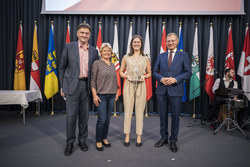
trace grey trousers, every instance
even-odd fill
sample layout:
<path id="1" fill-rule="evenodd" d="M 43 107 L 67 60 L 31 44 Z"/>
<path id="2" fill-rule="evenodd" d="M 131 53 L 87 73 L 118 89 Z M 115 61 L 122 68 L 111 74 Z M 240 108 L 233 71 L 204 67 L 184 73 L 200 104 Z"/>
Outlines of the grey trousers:
<path id="1" fill-rule="evenodd" d="M 72 95 L 66 95 L 66 111 L 67 115 L 66 116 L 66 136 L 67 138 L 66 142 L 68 143 L 72 143 L 74 142 L 76 137 L 75 135 L 77 119 L 78 119 L 78 127 L 79 131 L 78 140 L 80 142 L 85 142 L 86 139 L 88 135 L 88 123 L 89 103 L 89 99 L 88 86 L 87 81 L 78 81 L 78 85 L 75 91 Z"/>

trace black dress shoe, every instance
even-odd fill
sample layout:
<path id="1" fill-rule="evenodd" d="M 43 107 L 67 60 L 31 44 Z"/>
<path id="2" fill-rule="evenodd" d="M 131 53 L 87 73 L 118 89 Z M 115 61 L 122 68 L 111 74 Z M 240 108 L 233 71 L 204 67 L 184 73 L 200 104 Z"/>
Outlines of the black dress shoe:
<path id="1" fill-rule="evenodd" d="M 85 152 L 88 151 L 88 147 L 86 143 L 84 142 L 79 142 L 79 147 L 80 145 L 81 150 Z"/>
<path id="2" fill-rule="evenodd" d="M 158 147 L 162 147 L 164 144 L 168 144 L 168 140 L 161 139 L 153 146 Z"/>
<path id="3" fill-rule="evenodd" d="M 96 144 L 96 149 L 99 151 L 103 151 L 104 150 L 103 147 L 97 147 L 97 146 Z"/>
<path id="4" fill-rule="evenodd" d="M 67 145 L 64 152 L 65 156 L 68 156 L 72 154 L 73 147 L 73 143 L 71 143 L 67 144 Z"/>
<path id="5" fill-rule="evenodd" d="M 170 150 L 175 153 L 177 152 L 177 146 L 175 142 L 170 142 Z"/>
<path id="6" fill-rule="evenodd" d="M 136 141 L 136 147 L 141 147 L 142 145 L 142 141 L 141 143 L 137 143 Z"/>
<path id="7" fill-rule="evenodd" d="M 109 148 L 110 146 L 111 148 L 111 144 L 110 143 L 106 144 L 102 141 L 102 143 L 104 146 Z"/>
<path id="8" fill-rule="evenodd" d="M 131 144 L 128 142 L 124 142 L 124 146 L 127 147 Z"/>

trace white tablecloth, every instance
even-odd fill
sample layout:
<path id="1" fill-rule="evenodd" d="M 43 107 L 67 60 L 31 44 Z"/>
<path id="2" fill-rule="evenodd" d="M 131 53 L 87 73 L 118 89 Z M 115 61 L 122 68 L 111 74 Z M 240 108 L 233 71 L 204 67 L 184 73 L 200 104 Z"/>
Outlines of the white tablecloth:
<path id="1" fill-rule="evenodd" d="M 37 90 L 27 90 L 23 91 L 5 90 L 0 90 L 0 105 L 10 105 L 15 104 L 20 105 L 22 106 L 23 116 L 23 124 L 25 124 L 25 109 L 30 105 L 27 103 L 32 102 L 37 102 L 38 104 L 38 115 L 40 115 L 40 103 L 42 100 L 41 92 Z"/>
<path id="2" fill-rule="evenodd" d="M 27 90 L 23 91 L 7 90 L 0 90 L 0 105 L 5 105 L 18 104 L 22 106 L 23 108 L 27 108 L 29 106 L 28 102 L 35 102 L 42 101 L 42 99 L 41 92 L 37 90 Z"/>

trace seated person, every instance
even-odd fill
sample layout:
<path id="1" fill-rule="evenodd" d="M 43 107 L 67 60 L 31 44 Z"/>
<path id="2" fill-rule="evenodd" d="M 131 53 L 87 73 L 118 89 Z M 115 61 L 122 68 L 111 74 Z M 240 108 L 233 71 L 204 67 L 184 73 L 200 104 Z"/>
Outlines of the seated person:
<path id="1" fill-rule="evenodd" d="M 226 69 L 224 72 L 225 76 L 222 78 L 217 78 L 213 86 L 212 91 L 215 93 L 215 92 L 217 89 L 234 88 L 238 89 L 238 83 L 232 79 L 235 77 L 235 70 L 233 69 Z M 226 104 L 226 101 L 222 99 L 227 97 L 223 97 L 217 94 L 215 94 L 215 105 L 215 109 L 212 115 L 212 116 L 214 120 L 211 125 L 212 127 L 216 129 L 218 125 L 217 120 L 219 113 L 220 105 L 225 104 Z M 232 97 L 235 99 L 237 99 L 237 96 Z"/>

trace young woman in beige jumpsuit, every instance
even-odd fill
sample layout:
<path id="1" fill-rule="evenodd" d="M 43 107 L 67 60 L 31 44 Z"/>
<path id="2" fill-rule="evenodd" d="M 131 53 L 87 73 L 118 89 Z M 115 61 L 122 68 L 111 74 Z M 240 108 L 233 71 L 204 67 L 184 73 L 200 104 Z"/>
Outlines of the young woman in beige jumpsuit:
<path id="1" fill-rule="evenodd" d="M 150 60 L 143 52 L 143 44 L 141 36 L 135 34 L 132 38 L 130 45 L 130 50 L 129 54 L 124 56 L 121 63 L 120 74 L 122 78 L 126 79 L 124 86 L 123 100 L 124 102 L 124 127 L 125 139 L 124 144 L 126 147 L 129 146 L 129 137 L 131 126 L 131 122 L 134 105 L 135 105 L 136 123 L 136 133 L 137 135 L 136 146 L 139 147 L 142 145 L 141 134 L 142 136 L 144 110 L 146 102 L 146 90 L 145 79 L 150 78 L 151 76 Z M 125 69 L 127 70 L 127 74 L 125 74 Z"/>

